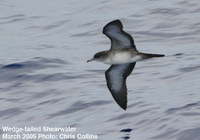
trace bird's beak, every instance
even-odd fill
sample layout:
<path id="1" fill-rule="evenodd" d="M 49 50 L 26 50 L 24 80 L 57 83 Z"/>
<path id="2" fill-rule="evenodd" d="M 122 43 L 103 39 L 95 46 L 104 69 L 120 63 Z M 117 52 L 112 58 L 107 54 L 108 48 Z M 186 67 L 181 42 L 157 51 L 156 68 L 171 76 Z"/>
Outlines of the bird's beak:
<path id="1" fill-rule="evenodd" d="M 89 60 L 87 60 L 87 63 L 91 61 L 92 61 L 96 60 L 93 58 Z"/>

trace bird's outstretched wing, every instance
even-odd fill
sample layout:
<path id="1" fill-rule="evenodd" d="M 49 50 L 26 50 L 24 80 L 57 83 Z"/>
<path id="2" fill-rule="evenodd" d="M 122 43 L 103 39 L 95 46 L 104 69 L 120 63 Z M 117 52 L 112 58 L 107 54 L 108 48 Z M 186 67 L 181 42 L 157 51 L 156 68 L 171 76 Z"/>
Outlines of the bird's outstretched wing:
<path id="1" fill-rule="evenodd" d="M 136 63 L 129 63 L 129 64 L 111 65 L 111 66 L 105 73 L 107 84 L 107 86 L 116 102 L 117 102 L 119 106 L 125 110 L 126 110 L 127 104 L 127 91 L 126 82 L 126 78 L 130 75 L 134 68 Z"/>
<path id="2" fill-rule="evenodd" d="M 105 34 L 111 41 L 111 49 L 116 49 L 131 48 L 135 50 L 137 50 L 133 40 L 132 36 L 127 33 L 123 30 L 123 26 L 120 20 L 115 20 L 111 22 L 104 26 L 103 30 L 103 34 Z"/>

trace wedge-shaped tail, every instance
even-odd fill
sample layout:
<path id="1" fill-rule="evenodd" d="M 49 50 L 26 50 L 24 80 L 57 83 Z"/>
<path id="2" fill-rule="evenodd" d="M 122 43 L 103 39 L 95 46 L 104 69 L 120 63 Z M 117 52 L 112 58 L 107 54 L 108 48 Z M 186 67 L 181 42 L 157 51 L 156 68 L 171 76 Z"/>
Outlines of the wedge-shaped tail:
<path id="1" fill-rule="evenodd" d="M 166 55 L 160 54 L 151 54 L 145 53 L 141 53 L 143 59 L 146 59 L 156 57 L 164 57 Z"/>

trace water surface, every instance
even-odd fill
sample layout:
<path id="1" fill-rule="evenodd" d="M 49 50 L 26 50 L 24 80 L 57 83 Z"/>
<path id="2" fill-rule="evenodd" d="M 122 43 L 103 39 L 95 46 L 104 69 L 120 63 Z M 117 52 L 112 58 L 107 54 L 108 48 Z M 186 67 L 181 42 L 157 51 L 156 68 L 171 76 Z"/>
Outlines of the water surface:
<path id="1" fill-rule="evenodd" d="M 200 96 L 199 92 L 200 88 L 200 49 L 199 45 L 200 39 L 200 4 L 198 0 L 189 1 L 183 0 L 171 1 L 157 0 L 115 1 L 49 1 L 45 0 L 41 1 L 22 1 L 0 1 L 0 73 L 0 89 L 1 97 L 0 118 L 1 126 L 41 126 L 60 127 L 73 126 L 77 128 L 76 133 L 84 133 L 97 134 L 100 140 L 153 140 L 200 140 Z M 163 53 L 167 57 L 138 62 L 132 74 L 127 80 L 128 92 L 128 107 L 127 111 L 123 111 L 114 101 L 106 86 L 104 73 L 110 66 L 96 62 L 86 63 L 96 52 L 110 48 L 110 41 L 106 36 L 102 34 L 102 29 L 105 24 L 116 19 L 120 19 L 124 25 L 124 30 L 131 34 L 134 38 L 137 49 L 143 52 L 154 53 Z"/>

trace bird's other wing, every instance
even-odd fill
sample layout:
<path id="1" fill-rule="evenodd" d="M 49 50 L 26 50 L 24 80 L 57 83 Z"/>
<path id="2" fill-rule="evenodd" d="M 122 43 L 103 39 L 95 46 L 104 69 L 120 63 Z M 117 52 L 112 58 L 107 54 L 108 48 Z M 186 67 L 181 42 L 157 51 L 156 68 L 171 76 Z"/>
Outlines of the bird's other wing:
<path id="1" fill-rule="evenodd" d="M 107 86 L 116 102 L 117 102 L 119 106 L 125 110 L 126 110 L 127 104 L 127 93 L 126 80 L 129 75 L 130 75 L 133 70 L 135 66 L 136 62 L 134 63 L 125 64 L 115 65 L 111 65 L 111 66 L 105 73 L 107 84 Z"/>
<path id="2" fill-rule="evenodd" d="M 127 33 L 123 30 L 123 26 L 120 20 L 115 20 L 111 22 L 104 26 L 103 30 L 103 34 L 105 34 L 111 41 L 111 49 L 116 49 L 131 48 L 135 50 L 136 50 L 136 45 L 135 47 L 134 41 L 131 35 Z"/>

